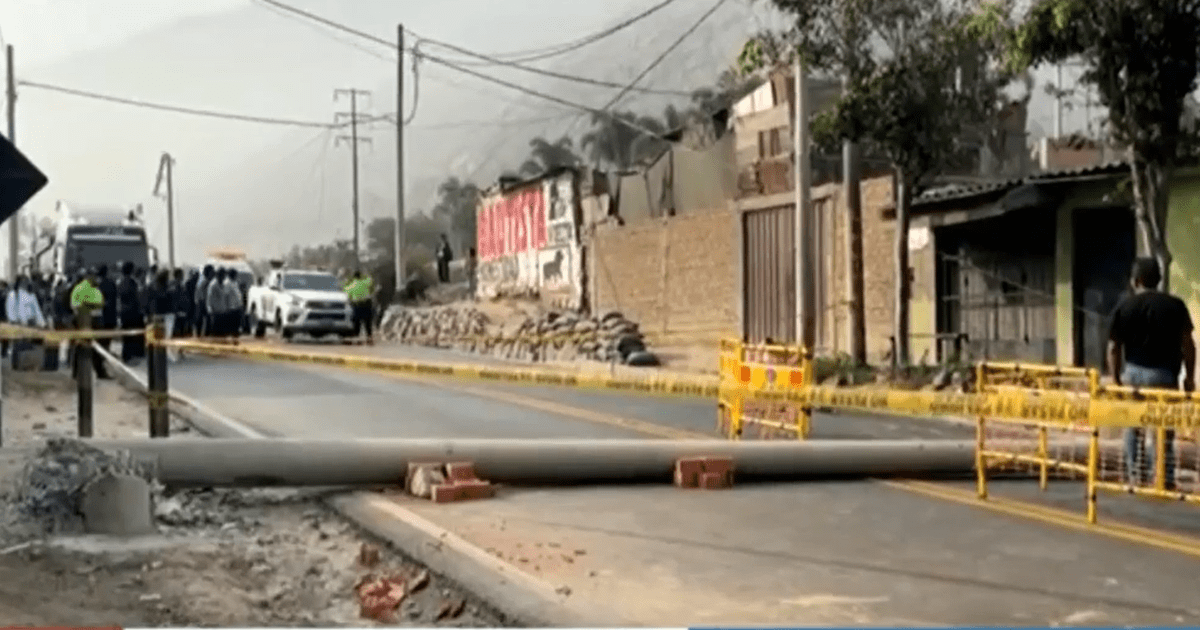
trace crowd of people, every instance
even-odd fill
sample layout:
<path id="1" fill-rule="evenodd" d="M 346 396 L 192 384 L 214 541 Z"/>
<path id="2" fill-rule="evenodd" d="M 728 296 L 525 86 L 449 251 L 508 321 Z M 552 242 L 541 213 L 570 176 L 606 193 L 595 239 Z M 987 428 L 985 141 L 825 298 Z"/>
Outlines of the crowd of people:
<path id="1" fill-rule="evenodd" d="M 0 293 L 5 307 L 0 315 L 6 322 L 23 326 L 66 330 L 86 327 L 100 331 L 142 331 L 153 318 L 162 317 L 168 337 L 194 336 L 237 338 L 245 327 L 245 291 L 235 270 L 209 266 L 186 273 L 181 269 L 161 269 L 154 266 L 142 271 L 126 261 L 113 271 L 106 265 L 86 269 L 72 277 L 64 277 L 52 280 L 37 273 L 18 277 L 12 286 L 0 281 Z M 139 332 L 121 338 L 120 357 L 127 364 L 145 357 L 145 336 Z M 106 350 L 111 347 L 112 338 L 101 338 L 97 343 Z M 102 363 L 97 361 L 97 374 L 104 378 Z"/>

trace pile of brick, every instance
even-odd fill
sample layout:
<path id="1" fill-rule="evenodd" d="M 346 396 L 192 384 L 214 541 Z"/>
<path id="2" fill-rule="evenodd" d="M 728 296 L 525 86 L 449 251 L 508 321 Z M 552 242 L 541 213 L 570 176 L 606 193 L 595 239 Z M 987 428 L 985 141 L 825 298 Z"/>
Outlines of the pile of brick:
<path id="1" fill-rule="evenodd" d="M 570 311 L 551 311 L 504 326 L 493 325 L 485 314 L 470 307 L 409 308 L 395 307 L 384 314 L 380 333 L 387 339 L 403 343 L 450 349 L 487 355 L 505 359 L 535 361 L 566 361 L 585 360 L 633 365 L 658 365 L 657 358 L 648 351 L 646 341 L 637 324 L 618 312 L 612 311 L 596 317 L 584 315 Z"/>

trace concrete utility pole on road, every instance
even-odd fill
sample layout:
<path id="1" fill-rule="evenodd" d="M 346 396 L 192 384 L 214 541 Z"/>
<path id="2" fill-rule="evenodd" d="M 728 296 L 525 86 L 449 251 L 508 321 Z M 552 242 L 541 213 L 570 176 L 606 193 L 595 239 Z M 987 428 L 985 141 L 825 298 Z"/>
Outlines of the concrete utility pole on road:
<path id="1" fill-rule="evenodd" d="M 339 122 L 348 119 L 351 132 L 349 136 L 339 136 L 337 140 L 347 142 L 351 145 L 352 176 L 353 247 L 356 264 L 361 263 L 360 237 L 359 180 L 358 155 L 358 147 L 361 142 L 370 143 L 371 138 L 360 138 L 358 134 L 359 115 L 357 99 L 361 96 L 369 98 L 370 91 L 356 89 L 337 89 L 335 93 L 335 101 L 342 96 L 350 96 L 351 112 L 335 114 L 335 120 Z"/>
<path id="2" fill-rule="evenodd" d="M 7 86 L 6 90 L 7 104 L 7 131 L 9 141 L 16 147 L 15 129 L 16 125 L 15 108 L 17 98 L 15 72 L 14 49 L 12 45 L 6 45 L 6 68 Z M 9 245 L 9 281 L 13 282 L 18 274 L 19 234 L 19 212 L 8 219 Z"/>
<path id="3" fill-rule="evenodd" d="M 165 182 L 165 196 L 168 224 L 168 251 L 169 265 L 171 269 L 176 269 L 175 244 L 174 208 L 173 177 L 173 166 L 176 160 L 168 153 L 164 152 L 161 158 L 153 194 L 157 196 L 162 196 L 161 189 Z"/>
<path id="4" fill-rule="evenodd" d="M 397 162 L 397 213 L 394 234 L 394 256 L 395 290 L 397 294 L 405 281 L 405 262 L 404 250 L 406 241 L 405 224 L 405 204 L 404 119 L 403 111 L 404 93 L 404 28 L 401 23 L 397 28 L 397 45 L 398 59 L 397 63 L 396 130 Z"/>

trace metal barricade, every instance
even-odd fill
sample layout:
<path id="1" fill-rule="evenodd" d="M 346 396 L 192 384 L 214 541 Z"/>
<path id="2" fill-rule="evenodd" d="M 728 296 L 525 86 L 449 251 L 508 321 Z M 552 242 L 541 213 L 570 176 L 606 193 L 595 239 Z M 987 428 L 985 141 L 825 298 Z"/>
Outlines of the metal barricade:
<path id="1" fill-rule="evenodd" d="M 811 409 L 806 400 L 805 387 L 812 379 L 812 362 L 798 346 L 762 343 L 751 344 L 735 340 L 726 340 L 721 343 L 720 354 L 721 395 L 718 407 L 718 429 L 730 439 L 742 439 L 751 436 L 761 439 L 806 439 L 811 431 Z"/>

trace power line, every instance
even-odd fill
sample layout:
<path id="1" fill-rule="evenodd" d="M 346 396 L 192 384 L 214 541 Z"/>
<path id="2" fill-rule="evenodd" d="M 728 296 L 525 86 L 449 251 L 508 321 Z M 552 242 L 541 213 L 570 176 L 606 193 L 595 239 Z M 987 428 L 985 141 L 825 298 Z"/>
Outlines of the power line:
<path id="1" fill-rule="evenodd" d="M 624 119 L 612 114 L 605 109 L 598 109 L 486 74 L 463 66 L 438 57 L 422 54 L 425 60 L 470 76 L 579 111 L 602 116 L 629 128 L 654 138 L 667 140 L 667 135 L 680 130 L 672 130 L 666 134 L 655 131 L 634 121 Z M 341 31 L 350 33 L 389 47 L 395 50 L 396 44 L 312 13 L 292 7 L 277 0 L 257 0 L 292 12 Z M 721 6 L 729 0 L 720 0 L 637 77 L 633 83 L 639 81 L 655 68 Z M 630 87 L 625 93 L 634 89 Z M 617 98 L 624 97 L 620 93 Z"/>
<path id="2" fill-rule="evenodd" d="M 719 8 L 729 0 L 718 0 L 715 4 L 653 61 L 602 109 L 607 110 L 614 106 L 631 91 L 635 89 L 636 84 L 643 79 L 658 66 L 687 39 L 697 31 L 703 23 L 709 19 Z"/>
<path id="3" fill-rule="evenodd" d="M 607 28 L 574 41 L 544 48 L 505 53 L 496 53 L 488 56 L 495 58 L 520 63 L 529 63 L 572 52 L 613 35 L 645 19 L 678 0 L 665 0 L 634 16 Z M 462 65 L 492 65 L 484 62 L 462 62 Z"/>
<path id="4" fill-rule="evenodd" d="M 36 82 L 21 80 L 17 82 L 20 86 L 95 100 L 155 110 L 213 118 L 274 125 L 315 128 L 335 128 L 340 125 L 320 122 L 272 117 L 249 115 L 145 101 Z"/>
<path id="5" fill-rule="evenodd" d="M 562 80 L 602 87 L 619 88 L 652 94 L 683 96 L 688 96 L 692 93 L 675 90 L 662 90 L 647 88 L 630 88 L 625 84 L 578 76 L 522 65 L 517 62 L 498 59 L 447 43 L 425 37 L 413 32 L 414 37 L 419 40 L 447 48 L 463 54 L 488 61 L 490 65 L 500 65 L 527 72 Z M 349 33 L 395 50 L 397 44 L 299 8 L 291 6 L 277 0 L 256 0 L 260 3 L 307 18 L 342 32 Z M 412 47 L 405 51 L 419 54 L 430 61 L 434 60 L 448 64 L 455 63 L 448 60 L 422 53 Z"/>
<path id="6" fill-rule="evenodd" d="M 478 59 L 487 61 L 489 66 L 502 66 L 557 79 L 601 87 L 629 89 L 627 84 L 620 83 L 567 74 L 523 65 L 517 62 L 504 60 L 479 53 L 451 44 L 423 36 L 414 33 L 420 40 Z M 651 94 L 683 96 L 689 96 L 691 92 L 676 90 L 663 90 L 647 88 L 634 88 L 641 92 Z M 457 62 L 461 65 L 473 65 L 468 63 Z"/>

